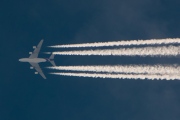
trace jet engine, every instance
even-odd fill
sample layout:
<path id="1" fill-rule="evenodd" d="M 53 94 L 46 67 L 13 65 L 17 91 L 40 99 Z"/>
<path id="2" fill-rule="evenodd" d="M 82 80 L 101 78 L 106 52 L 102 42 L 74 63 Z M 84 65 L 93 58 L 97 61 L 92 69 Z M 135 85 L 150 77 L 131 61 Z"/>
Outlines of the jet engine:
<path id="1" fill-rule="evenodd" d="M 38 72 L 35 72 L 35 74 L 38 74 Z"/>
<path id="2" fill-rule="evenodd" d="M 32 54 L 32 52 L 29 52 L 29 54 Z"/>
<path id="3" fill-rule="evenodd" d="M 37 48 L 35 47 L 37 46 L 33 46 L 33 49 Z"/>
<path id="4" fill-rule="evenodd" d="M 35 67 L 30 67 L 30 69 L 33 69 Z"/>

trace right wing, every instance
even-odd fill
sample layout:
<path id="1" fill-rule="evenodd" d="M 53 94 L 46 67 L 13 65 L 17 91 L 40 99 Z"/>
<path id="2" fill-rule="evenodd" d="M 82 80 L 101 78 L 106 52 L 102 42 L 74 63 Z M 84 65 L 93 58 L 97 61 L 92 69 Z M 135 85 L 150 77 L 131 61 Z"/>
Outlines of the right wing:
<path id="1" fill-rule="evenodd" d="M 36 69 L 37 73 L 38 72 L 45 80 L 46 78 L 39 65 L 37 64 L 39 63 L 31 63 L 30 61 L 31 66 Z"/>
<path id="2" fill-rule="evenodd" d="M 41 40 L 33 52 L 29 57 L 30 58 L 37 58 L 42 45 L 43 41 L 44 40 Z"/>

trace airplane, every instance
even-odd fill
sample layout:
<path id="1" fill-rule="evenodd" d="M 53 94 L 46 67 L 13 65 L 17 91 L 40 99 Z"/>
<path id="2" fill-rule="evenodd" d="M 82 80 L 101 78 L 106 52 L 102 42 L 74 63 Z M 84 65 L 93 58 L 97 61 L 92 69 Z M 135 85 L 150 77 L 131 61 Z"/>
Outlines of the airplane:
<path id="1" fill-rule="evenodd" d="M 43 43 L 43 40 L 41 40 L 37 46 L 38 47 L 34 46 L 33 45 L 34 50 L 33 52 L 29 52 L 29 54 L 32 54 L 28 57 L 30 58 L 22 58 L 18 60 L 21 62 L 29 62 L 31 66 L 30 69 L 34 69 L 36 70 L 35 74 L 39 74 L 38 73 L 45 79 L 46 79 L 46 77 L 40 67 L 38 63 L 45 62 L 49 62 L 54 66 L 56 66 L 54 61 L 54 57 L 53 53 L 49 58 L 38 58 L 38 55 L 40 51 L 41 47 Z"/>

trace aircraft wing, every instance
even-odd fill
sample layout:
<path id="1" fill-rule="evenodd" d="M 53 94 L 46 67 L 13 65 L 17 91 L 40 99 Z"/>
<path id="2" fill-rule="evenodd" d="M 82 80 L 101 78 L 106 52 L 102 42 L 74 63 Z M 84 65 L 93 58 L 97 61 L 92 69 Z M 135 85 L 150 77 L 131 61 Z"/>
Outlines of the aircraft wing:
<path id="1" fill-rule="evenodd" d="M 42 45 L 43 44 L 43 40 L 41 40 L 33 52 L 29 57 L 30 58 L 37 58 Z"/>
<path id="2" fill-rule="evenodd" d="M 37 64 L 39 63 L 31 63 L 30 61 L 31 66 L 36 69 L 37 73 L 38 72 L 45 80 L 46 78 L 39 65 Z"/>

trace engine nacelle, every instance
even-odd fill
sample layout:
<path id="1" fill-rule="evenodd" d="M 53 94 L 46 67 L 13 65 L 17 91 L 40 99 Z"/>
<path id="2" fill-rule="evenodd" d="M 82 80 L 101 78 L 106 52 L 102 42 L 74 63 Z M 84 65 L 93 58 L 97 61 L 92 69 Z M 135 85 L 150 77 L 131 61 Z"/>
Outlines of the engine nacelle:
<path id="1" fill-rule="evenodd" d="M 32 52 L 29 52 L 29 54 L 32 54 Z"/>
<path id="2" fill-rule="evenodd" d="M 35 74 L 38 74 L 38 72 L 35 72 Z"/>
<path id="3" fill-rule="evenodd" d="M 30 67 L 30 69 L 34 69 L 34 67 Z"/>
<path id="4" fill-rule="evenodd" d="M 33 46 L 33 49 L 37 48 L 35 47 L 37 46 Z"/>

